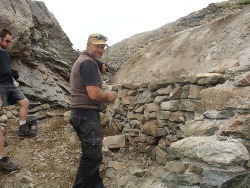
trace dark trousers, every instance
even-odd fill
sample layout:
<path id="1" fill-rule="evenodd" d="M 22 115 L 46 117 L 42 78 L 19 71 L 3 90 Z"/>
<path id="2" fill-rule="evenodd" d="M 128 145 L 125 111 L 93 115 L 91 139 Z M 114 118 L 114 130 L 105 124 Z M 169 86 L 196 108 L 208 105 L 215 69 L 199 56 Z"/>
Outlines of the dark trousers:
<path id="1" fill-rule="evenodd" d="M 84 109 L 71 109 L 71 113 L 70 122 L 77 134 L 81 142 L 82 151 L 82 155 L 80 161 L 76 177 L 74 183 L 73 188 L 104 188 L 103 182 L 100 176 L 99 171 L 100 164 L 102 163 L 103 154 L 102 153 L 102 146 L 100 118 L 98 110 Z"/>

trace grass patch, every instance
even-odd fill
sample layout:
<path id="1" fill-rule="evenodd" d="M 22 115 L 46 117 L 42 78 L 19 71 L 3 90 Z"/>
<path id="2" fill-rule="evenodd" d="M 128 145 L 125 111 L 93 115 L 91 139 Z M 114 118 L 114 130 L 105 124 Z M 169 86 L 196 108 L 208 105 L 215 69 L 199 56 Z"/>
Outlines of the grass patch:
<path id="1" fill-rule="evenodd" d="M 240 1 L 236 3 L 239 5 L 243 5 L 250 4 L 250 0 L 240 0 Z"/>
<path id="2" fill-rule="evenodd" d="M 230 8 L 232 6 L 228 3 L 226 3 L 221 5 L 220 4 L 221 8 L 226 9 Z"/>

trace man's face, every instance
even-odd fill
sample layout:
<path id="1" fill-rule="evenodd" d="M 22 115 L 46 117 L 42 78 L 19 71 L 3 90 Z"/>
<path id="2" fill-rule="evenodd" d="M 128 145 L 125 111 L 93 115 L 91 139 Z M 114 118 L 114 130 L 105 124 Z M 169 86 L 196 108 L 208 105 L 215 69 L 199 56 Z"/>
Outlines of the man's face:
<path id="1" fill-rule="evenodd" d="M 1 38 L 0 39 L 0 44 L 1 48 L 6 49 L 8 48 L 11 43 L 12 37 L 11 35 L 7 34 L 5 37 Z"/>
<path id="2" fill-rule="evenodd" d="M 104 44 L 96 44 L 88 43 L 87 45 L 87 49 L 88 53 L 94 57 L 95 59 L 99 60 L 102 56 L 104 52 L 105 46 Z"/>

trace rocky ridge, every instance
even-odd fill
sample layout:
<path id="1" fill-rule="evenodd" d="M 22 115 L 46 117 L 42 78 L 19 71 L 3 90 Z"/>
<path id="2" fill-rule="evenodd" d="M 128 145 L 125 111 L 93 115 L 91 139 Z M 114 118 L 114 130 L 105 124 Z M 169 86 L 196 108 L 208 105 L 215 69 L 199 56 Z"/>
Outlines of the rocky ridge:
<path id="1" fill-rule="evenodd" d="M 104 55 L 104 61 L 105 61 L 113 66 L 118 70 L 125 64 L 129 62 L 131 57 L 132 57 L 136 54 L 140 54 L 141 51 L 149 46 L 153 43 L 170 36 L 176 33 L 203 25 L 207 24 L 221 17 L 223 17 L 244 8 L 244 6 L 240 4 L 238 0 L 231 0 L 218 3 L 212 3 L 207 7 L 203 8 L 202 10 L 196 11 L 171 23 L 169 23 L 154 30 L 137 34 L 129 38 L 123 40 L 115 44 L 110 48 L 107 49 Z"/>
<path id="2" fill-rule="evenodd" d="M 118 71 L 112 79 L 112 83 L 143 83 L 165 78 L 170 76 L 175 77 L 187 75 L 189 76 L 200 73 L 213 72 L 219 73 L 222 71 L 228 70 L 234 62 L 238 62 L 238 66 L 242 66 L 249 65 L 249 52 L 250 47 L 249 24 L 247 20 L 249 19 L 249 5 L 245 5 L 245 7 L 230 14 L 224 16 L 204 25 L 184 30 L 161 39 L 149 45 L 133 56 L 124 64 L 122 69 Z"/>

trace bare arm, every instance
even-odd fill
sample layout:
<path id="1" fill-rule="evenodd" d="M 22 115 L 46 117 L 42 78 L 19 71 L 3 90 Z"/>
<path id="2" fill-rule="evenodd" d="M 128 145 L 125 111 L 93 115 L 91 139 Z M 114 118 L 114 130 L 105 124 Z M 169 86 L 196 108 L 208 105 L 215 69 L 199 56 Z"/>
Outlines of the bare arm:
<path id="1" fill-rule="evenodd" d="M 101 90 L 98 86 L 88 86 L 86 87 L 87 91 L 87 92 L 90 98 L 94 100 L 99 101 L 111 102 L 115 101 L 116 97 L 117 97 L 116 93 L 109 91 L 105 91 Z"/>

